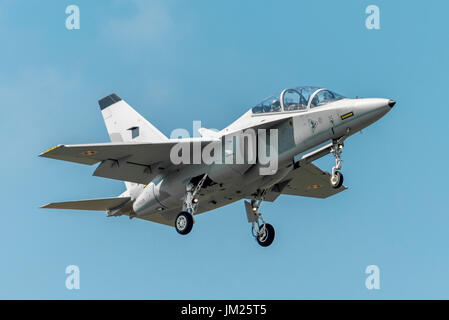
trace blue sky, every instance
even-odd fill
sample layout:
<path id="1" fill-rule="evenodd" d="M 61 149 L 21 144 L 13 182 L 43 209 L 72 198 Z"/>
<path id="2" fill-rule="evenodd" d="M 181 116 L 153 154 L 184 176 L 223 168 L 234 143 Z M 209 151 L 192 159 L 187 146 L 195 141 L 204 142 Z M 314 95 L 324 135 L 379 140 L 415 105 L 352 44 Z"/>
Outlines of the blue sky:
<path id="1" fill-rule="evenodd" d="M 0 79 L 2 146 L 0 190 L 3 208 L 0 218 L 0 298 L 216 299 L 220 298 L 331 299 L 449 298 L 448 210 L 447 149 L 449 46 L 446 21 L 449 4 L 442 1 L 274 1 L 11 1 L 0 1 Z M 123 183 L 90 176 L 95 168 L 41 158 L 36 155 L 56 144 L 91 143 L 109 141 L 96 100 L 115 91 L 168 136 L 175 127 L 191 129 L 193 120 L 201 120 L 204 127 L 221 129 L 261 99 L 284 88 L 301 85 L 323 86 L 350 97 L 387 97 L 399 101 L 390 114 L 345 143 L 343 170 L 348 191 L 326 200 L 283 196 L 274 203 L 263 203 L 264 217 L 277 228 L 276 240 L 270 248 L 260 248 L 251 236 L 242 201 L 198 217 L 193 232 L 184 238 L 168 227 L 134 219 L 105 217 L 102 213 L 45 211 L 37 208 L 46 202 L 114 196 L 124 191 Z M 65 29 L 65 7 L 76 3 L 81 10 L 81 30 Z M 81 290 L 65 289 L 65 267 L 72 264 L 81 267 Z M 380 290 L 365 289 L 365 267 L 374 264 L 380 266 Z M 365 8 L 372 3 L 380 7 L 381 30 L 367 30 Z M 330 156 L 317 162 L 328 171 L 334 162 Z"/>

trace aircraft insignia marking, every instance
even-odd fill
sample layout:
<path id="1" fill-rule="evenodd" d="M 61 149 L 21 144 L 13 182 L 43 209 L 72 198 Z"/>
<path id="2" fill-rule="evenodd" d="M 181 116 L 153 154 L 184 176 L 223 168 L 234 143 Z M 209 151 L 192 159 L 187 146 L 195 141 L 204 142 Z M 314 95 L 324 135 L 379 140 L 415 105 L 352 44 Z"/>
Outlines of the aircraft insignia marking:
<path id="1" fill-rule="evenodd" d="M 341 116 L 341 119 L 344 120 L 348 118 L 353 116 L 354 114 L 352 111 L 350 112 L 345 114 Z"/>
<path id="2" fill-rule="evenodd" d="M 97 151 L 92 151 L 88 150 L 89 151 L 85 151 L 84 150 L 83 155 L 87 156 L 91 156 L 97 153 L 95 152 Z"/>
<path id="3" fill-rule="evenodd" d="M 314 184 L 312 186 L 311 184 L 308 188 L 311 190 L 318 189 L 322 186 L 318 184 Z"/>

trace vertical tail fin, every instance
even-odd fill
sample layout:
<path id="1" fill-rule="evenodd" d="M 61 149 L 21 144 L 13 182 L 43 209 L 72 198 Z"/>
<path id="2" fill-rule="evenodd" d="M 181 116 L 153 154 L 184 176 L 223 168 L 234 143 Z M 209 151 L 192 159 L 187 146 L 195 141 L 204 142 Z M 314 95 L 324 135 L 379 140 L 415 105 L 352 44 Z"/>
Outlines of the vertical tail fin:
<path id="1" fill-rule="evenodd" d="M 115 93 L 98 100 L 108 133 L 112 142 L 133 141 L 150 142 L 157 142 L 166 141 L 169 139 L 117 95 Z"/>
<path id="2" fill-rule="evenodd" d="M 156 142 L 167 141 L 168 138 L 117 95 L 115 93 L 99 100 L 99 104 L 110 139 L 113 142 L 133 141 L 148 142 Z M 132 193 L 134 188 L 139 187 L 135 183 L 125 182 L 125 185 L 128 193 Z"/>

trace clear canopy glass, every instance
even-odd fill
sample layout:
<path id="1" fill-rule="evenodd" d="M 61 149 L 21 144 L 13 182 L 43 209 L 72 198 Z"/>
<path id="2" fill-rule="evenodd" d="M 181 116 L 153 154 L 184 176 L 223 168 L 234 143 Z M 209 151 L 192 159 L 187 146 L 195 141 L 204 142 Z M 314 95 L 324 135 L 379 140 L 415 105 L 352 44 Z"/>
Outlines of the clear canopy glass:
<path id="1" fill-rule="evenodd" d="M 256 113 L 278 112 L 282 111 L 281 110 L 281 106 L 280 103 L 279 96 L 273 96 L 275 95 L 265 98 L 265 99 L 254 107 L 253 107 L 251 112 Z"/>
<path id="2" fill-rule="evenodd" d="M 328 90 L 324 89 L 317 92 L 314 96 L 311 102 L 310 107 L 312 108 L 316 107 L 321 106 L 334 101 L 343 99 L 344 97 L 338 94 Z"/>
<path id="3" fill-rule="evenodd" d="M 252 112 L 256 114 L 265 113 L 269 113 L 285 111 L 298 111 L 307 109 L 308 107 L 312 108 L 324 105 L 337 100 L 343 99 L 344 97 L 334 92 L 323 88 L 307 86 L 286 89 L 277 95 L 270 96 L 252 108 Z"/>

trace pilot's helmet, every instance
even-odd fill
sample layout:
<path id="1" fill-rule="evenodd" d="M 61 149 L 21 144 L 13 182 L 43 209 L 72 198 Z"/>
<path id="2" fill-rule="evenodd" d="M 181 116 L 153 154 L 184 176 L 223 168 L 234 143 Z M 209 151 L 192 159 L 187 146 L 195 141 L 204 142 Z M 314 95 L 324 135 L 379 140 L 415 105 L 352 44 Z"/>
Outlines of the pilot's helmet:
<path id="1" fill-rule="evenodd" d="M 272 110 L 276 110 L 280 108 L 280 103 L 279 99 L 274 99 L 273 101 L 272 99 L 271 106 Z"/>

